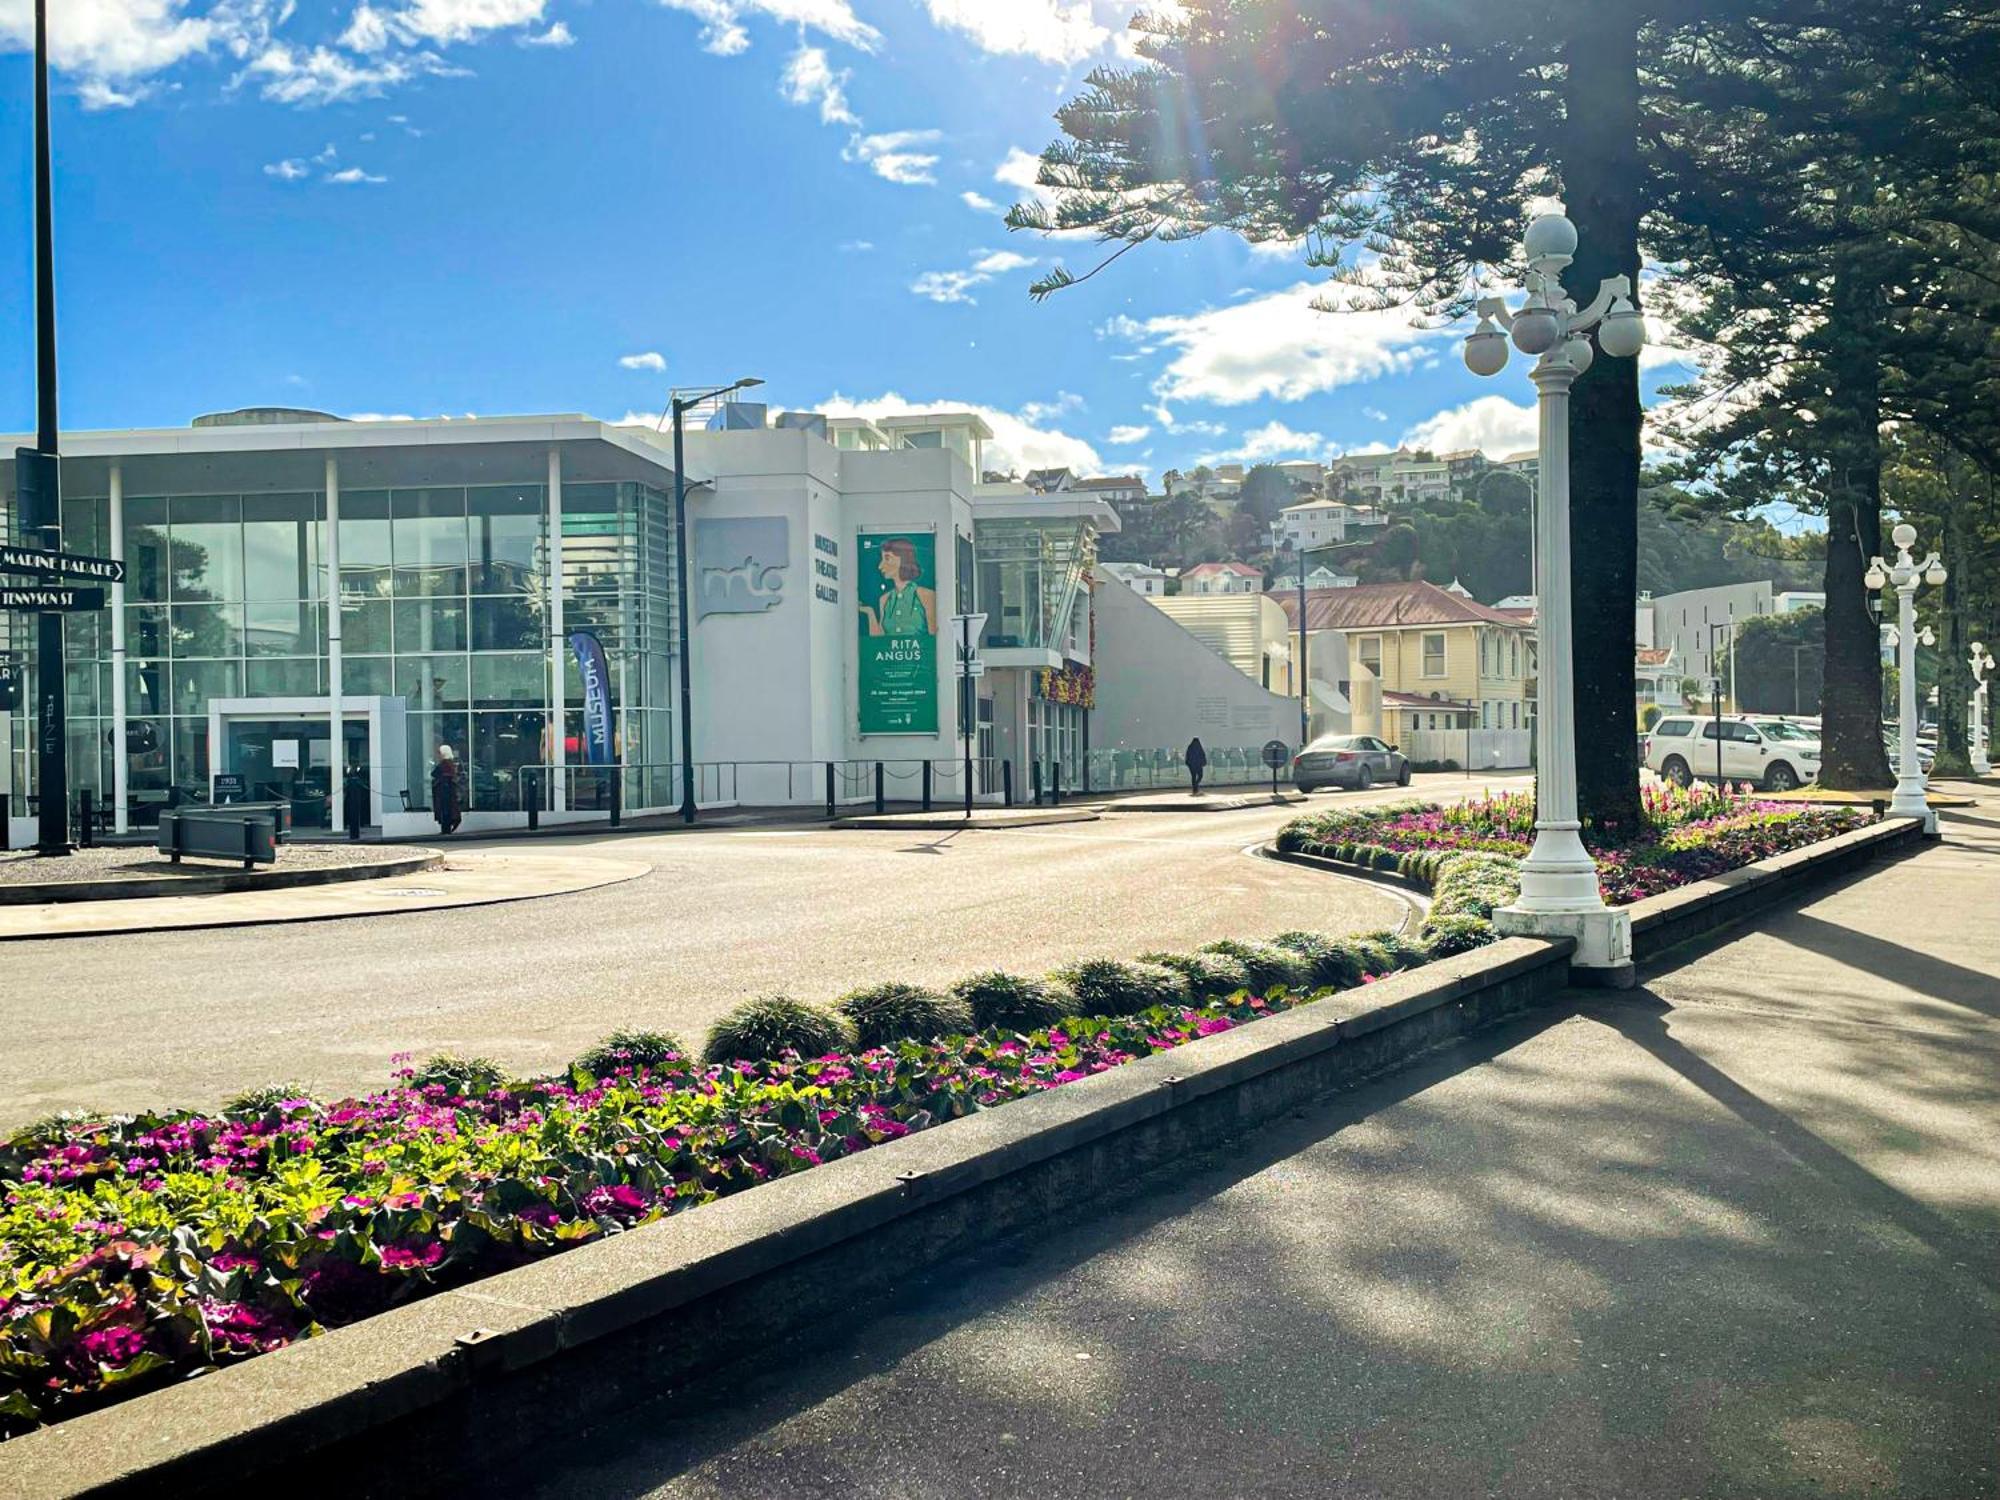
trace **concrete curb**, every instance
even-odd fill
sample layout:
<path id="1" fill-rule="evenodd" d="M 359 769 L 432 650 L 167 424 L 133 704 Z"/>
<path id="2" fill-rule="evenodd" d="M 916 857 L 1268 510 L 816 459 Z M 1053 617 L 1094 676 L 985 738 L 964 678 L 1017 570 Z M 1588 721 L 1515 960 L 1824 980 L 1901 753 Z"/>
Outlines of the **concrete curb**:
<path id="1" fill-rule="evenodd" d="M 1801 888 L 1858 870 L 1885 853 L 1924 842 L 1922 824 L 1914 818 L 1890 819 L 1631 904 L 1634 962 L 1647 962 L 1684 943 L 1702 938 L 1764 910 Z"/>
<path id="2" fill-rule="evenodd" d="M 223 869 L 210 873 L 119 881 L 44 882 L 0 885 L 0 906 L 62 904 L 77 902 L 273 891 L 352 881 L 395 878 L 438 867 L 445 857 L 441 850 L 425 847 L 362 864 L 327 866 L 290 871 L 277 868 L 267 873 Z"/>
<path id="3" fill-rule="evenodd" d="M 839 830 L 859 829 L 925 831 L 997 830 L 1091 821 L 1098 820 L 1099 811 L 1092 807 L 1034 809 L 981 815 L 977 810 L 970 820 L 962 812 L 902 813 L 871 814 L 837 819 L 824 825 Z"/>
<path id="4" fill-rule="evenodd" d="M 1681 944 L 1702 938 L 1759 912 L 1806 885 L 1837 877 L 1862 867 L 1883 854 L 1924 840 L 1920 821 L 1900 818 L 1887 820 L 1631 904 L 1634 962 L 1645 962 Z M 1271 846 L 1263 848 L 1266 857 L 1430 894 L 1430 885 L 1406 874 Z"/>
<path id="5" fill-rule="evenodd" d="M 478 1282 L 211 1375 L 0 1444 L 0 1492 L 18 1500 L 84 1495 L 236 1494 L 277 1478 L 303 1492 L 405 1493 L 461 1484 L 468 1470 L 494 1473 L 553 1433 L 573 1431 L 818 1321 L 925 1265 L 1100 1198 L 1137 1177 L 1557 993 L 1566 984 L 1568 944 L 1512 938 L 982 1114 L 964 1118 L 632 1232 Z"/>
<path id="6" fill-rule="evenodd" d="M 1274 807 L 1303 805 L 1308 799 L 1302 795 L 1260 793 L 1218 800 L 1196 799 L 1191 796 L 1147 800 L 1143 798 L 1121 801 L 1107 801 L 1099 804 L 1100 810 L 1108 812 L 1155 813 L 1221 813 Z"/>

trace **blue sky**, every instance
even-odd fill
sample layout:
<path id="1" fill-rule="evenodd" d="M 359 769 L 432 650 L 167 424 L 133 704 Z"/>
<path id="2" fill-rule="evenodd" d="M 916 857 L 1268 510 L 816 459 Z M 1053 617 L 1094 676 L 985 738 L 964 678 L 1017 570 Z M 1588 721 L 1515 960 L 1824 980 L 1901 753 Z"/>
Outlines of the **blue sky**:
<path id="1" fill-rule="evenodd" d="M 1157 476 L 1205 460 L 1305 457 L 1402 440 L 1505 452 L 1533 441 L 1525 370 L 1485 383 L 1463 371 L 1452 336 L 1416 331 L 1400 313 L 1330 316 L 1308 308 L 1317 280 L 1297 256 L 1221 236 L 1140 250 L 1091 283 L 1031 305 L 1025 288 L 1047 263 L 1094 264 L 1094 246 L 1007 233 L 999 213 L 1031 191 L 1031 160 L 1055 133 L 1051 115 L 1093 65 L 1119 59 L 1128 0 L 344 0 L 57 0 L 55 131 L 64 427 L 175 426 L 204 411 L 257 403 L 421 416 L 580 410 L 611 419 L 660 409 L 667 386 L 761 375 L 779 407 L 864 412 L 950 404 L 987 411 L 1004 460 Z M 29 0 L 0 0 L 0 197 L 10 227 L 0 276 L 0 431 L 33 425 Z"/>

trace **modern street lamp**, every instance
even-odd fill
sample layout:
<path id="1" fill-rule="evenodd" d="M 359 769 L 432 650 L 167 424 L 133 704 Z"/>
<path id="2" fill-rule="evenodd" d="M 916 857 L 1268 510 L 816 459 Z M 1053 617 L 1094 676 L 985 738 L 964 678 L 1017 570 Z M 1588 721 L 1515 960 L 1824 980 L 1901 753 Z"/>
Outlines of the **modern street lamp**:
<path id="1" fill-rule="evenodd" d="M 1934 549 L 1919 564 L 1910 551 L 1917 541 L 1917 530 L 1906 522 L 1894 527 L 1891 538 L 1898 552 L 1892 564 L 1879 557 L 1872 559 L 1864 578 L 1865 587 L 1878 594 L 1893 586 L 1898 595 L 1898 616 L 1900 744 L 1897 785 L 1889 809 L 1892 814 L 1920 819 L 1927 832 L 1936 832 L 1937 821 L 1926 800 L 1927 780 L 1921 766 L 1917 745 L 1917 716 L 1916 649 L 1920 637 L 1915 625 L 1915 594 L 1920 580 L 1934 588 L 1942 587 L 1947 575 L 1939 554 Z M 1936 639 L 1927 626 L 1924 633 Z"/>
<path id="2" fill-rule="evenodd" d="M 689 575 L 688 562 L 690 539 L 687 518 L 683 434 L 685 412 L 705 401 L 764 384 L 760 378 L 746 377 L 726 386 L 691 395 L 673 394 L 662 424 L 670 417 L 673 425 L 673 462 L 675 478 L 675 538 L 679 656 L 680 745 L 682 768 L 682 822 L 692 824 L 697 817 L 692 732 L 691 654 L 692 650 L 689 604 Z"/>
<path id="3" fill-rule="evenodd" d="M 1975 776 L 1991 775 L 1987 708 L 1989 695 L 1987 676 L 1996 666 L 1996 659 L 1983 643 L 1975 641 L 1970 646 L 1970 664 L 1975 687 L 1972 697 L 1972 719 L 1969 752 Z"/>
<path id="4" fill-rule="evenodd" d="M 1508 344 L 1537 359 L 1530 373 L 1538 390 L 1540 495 L 1535 540 L 1542 640 L 1536 712 L 1537 795 L 1535 843 L 1522 863 L 1519 902 L 1494 914 L 1497 927 L 1508 933 L 1571 936 L 1578 942 L 1574 963 L 1617 985 L 1632 982 L 1630 915 L 1604 906 L 1595 864 L 1580 837 L 1576 778 L 1569 485 L 1569 394 L 1574 383 L 1593 364 L 1592 329 L 1604 354 L 1617 358 L 1634 358 L 1645 344 L 1644 320 L 1633 304 L 1629 277 L 1606 278 L 1589 306 L 1580 310 L 1561 288 L 1561 273 L 1575 259 L 1578 231 L 1564 215 L 1551 213 L 1535 218 L 1524 236 L 1527 300 L 1520 312 L 1511 314 L 1502 298 L 1482 298 L 1477 305 L 1479 324 L 1465 342 L 1465 361 L 1475 375 L 1496 376 L 1507 364 Z"/>

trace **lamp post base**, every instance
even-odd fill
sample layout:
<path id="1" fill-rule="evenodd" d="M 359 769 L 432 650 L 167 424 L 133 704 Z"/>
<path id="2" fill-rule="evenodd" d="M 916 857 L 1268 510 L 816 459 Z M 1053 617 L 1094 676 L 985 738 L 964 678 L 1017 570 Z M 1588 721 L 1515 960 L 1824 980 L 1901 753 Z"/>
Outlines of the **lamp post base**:
<path id="1" fill-rule="evenodd" d="M 1939 828 L 1935 812 L 1929 807 L 1926 794 L 1927 788 L 1925 780 L 1919 777 L 1914 780 L 1906 777 L 1900 779 L 1888 808 L 1889 816 L 1914 818 L 1922 822 L 1926 834 L 1935 834 Z"/>
<path id="2" fill-rule="evenodd" d="M 1508 907 L 1495 910 L 1493 917 L 1494 928 L 1504 935 L 1571 939 L 1576 946 L 1571 962 L 1573 983 L 1595 987 L 1630 988 L 1636 983 L 1632 951 L 1632 930 L 1629 912 L 1603 907 L 1593 911 L 1554 912 Z"/>

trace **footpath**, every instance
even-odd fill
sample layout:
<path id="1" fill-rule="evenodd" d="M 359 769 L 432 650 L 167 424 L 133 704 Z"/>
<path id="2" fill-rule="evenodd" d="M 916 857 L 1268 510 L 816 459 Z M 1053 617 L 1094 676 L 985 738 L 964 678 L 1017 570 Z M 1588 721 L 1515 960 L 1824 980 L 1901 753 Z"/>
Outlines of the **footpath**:
<path id="1" fill-rule="evenodd" d="M 538 1493 L 685 1496 L 1779 1496 L 1993 1496 L 2000 1478 L 2000 793 L 1982 787 L 1972 807 L 1943 813 L 1944 839 L 1660 963 L 1624 994 L 1594 991 L 1449 1048 L 1209 1156 L 1138 1198 L 914 1279 L 855 1326 L 770 1350 L 767 1357 L 551 1454 Z"/>

